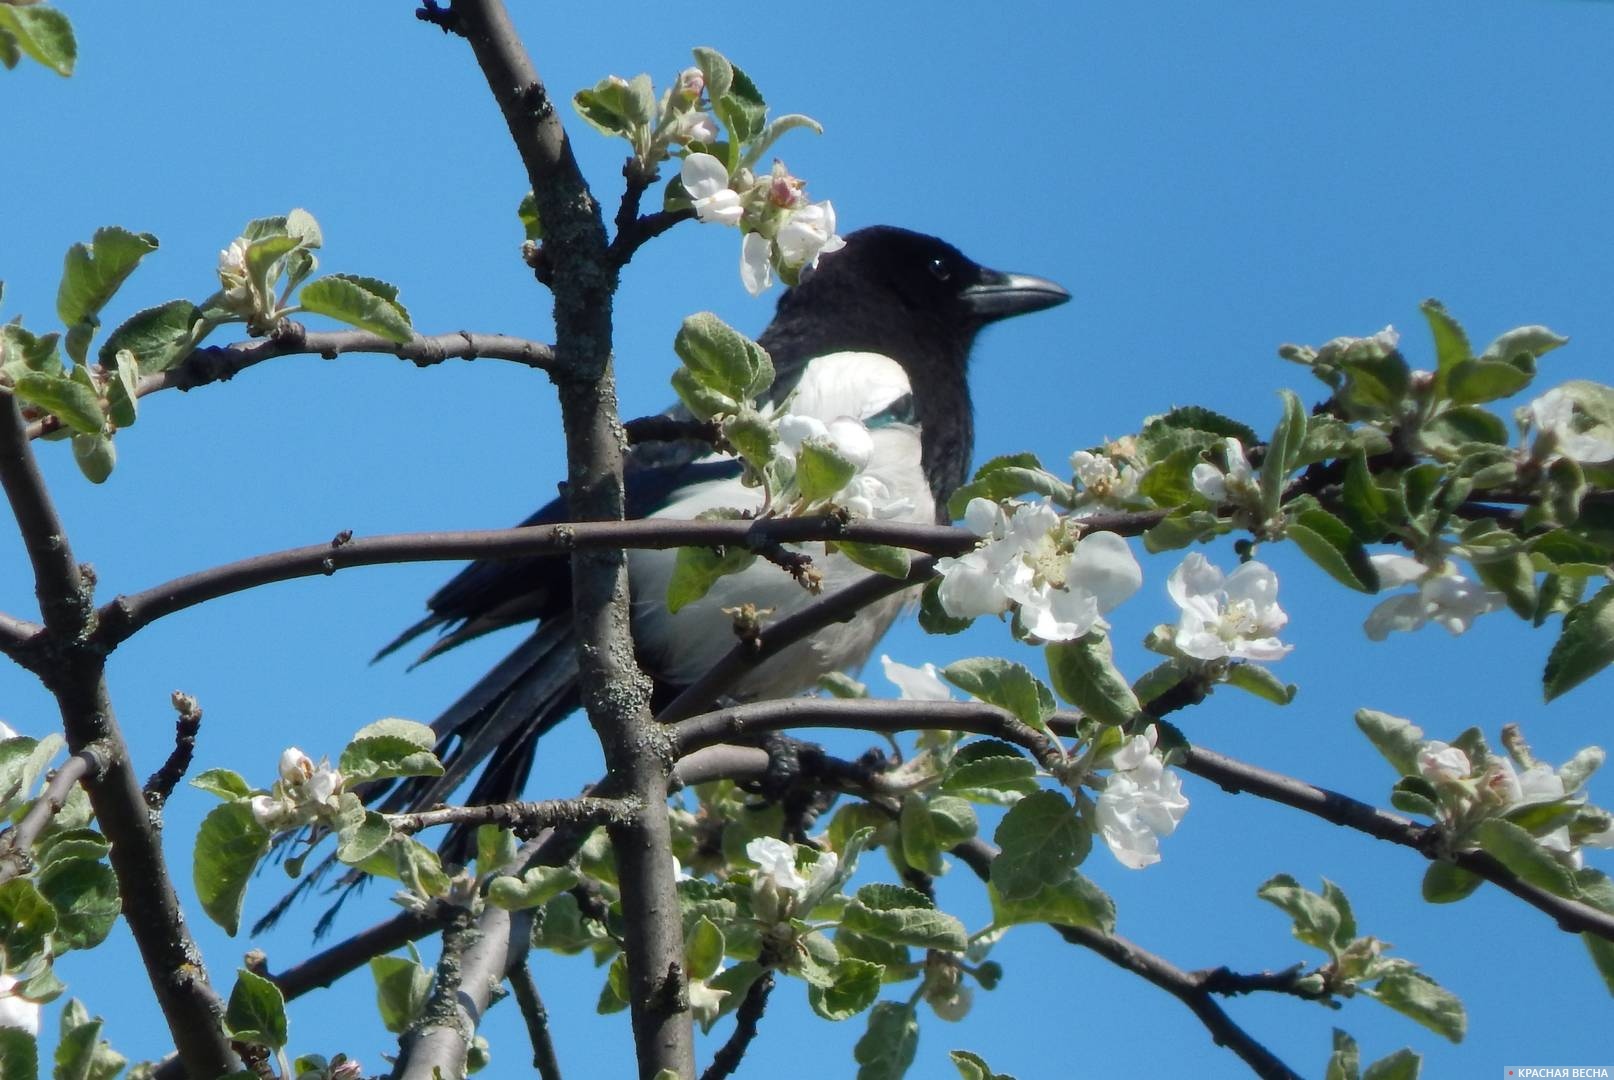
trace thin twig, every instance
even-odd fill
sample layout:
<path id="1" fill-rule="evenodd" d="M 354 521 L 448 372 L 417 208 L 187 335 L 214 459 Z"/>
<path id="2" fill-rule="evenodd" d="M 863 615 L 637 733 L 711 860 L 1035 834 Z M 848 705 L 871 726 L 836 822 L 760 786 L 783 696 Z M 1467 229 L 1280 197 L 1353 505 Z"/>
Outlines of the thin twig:
<path id="1" fill-rule="evenodd" d="M 52 773 L 43 791 L 16 826 L 0 834 L 0 884 L 32 870 L 31 846 L 64 805 L 73 788 L 86 778 L 100 772 L 101 756 L 92 750 L 86 750 L 71 756 Z"/>
<path id="2" fill-rule="evenodd" d="M 408 834 L 443 825 L 476 826 L 491 824 L 510 829 L 523 839 L 529 839 L 543 829 L 559 826 L 622 824 L 633 814 L 633 807 L 618 799 L 581 797 L 537 802 L 511 802 L 478 806 L 448 807 L 412 813 L 388 815 L 388 822 L 395 831 Z"/>
<path id="3" fill-rule="evenodd" d="M 730 1037 L 714 1055 L 712 1062 L 702 1074 L 701 1080 L 724 1080 L 737 1070 L 756 1035 L 760 1021 L 775 983 L 773 970 L 765 970 L 751 985 L 736 1012 L 736 1027 Z"/>
<path id="4" fill-rule="evenodd" d="M 533 1065 L 541 1080 L 561 1080 L 561 1074 L 549 1024 L 549 1015 L 542 1001 L 537 985 L 527 961 L 524 959 L 510 975 L 509 981 L 526 1025 L 533 1050 Z"/>
<path id="5" fill-rule="evenodd" d="M 247 368 L 271 359 L 293 355 L 315 355 L 330 359 L 346 353 L 387 354 L 424 368 L 452 359 L 498 359 L 545 371 L 554 364 L 554 351 L 548 344 L 502 335 L 464 331 L 428 336 L 417 335 L 405 344 L 361 330 L 309 331 L 299 323 L 289 320 L 281 323 L 269 337 L 221 346 L 202 346 L 165 371 L 142 378 L 136 389 L 137 398 L 168 389 L 188 390 L 215 382 L 228 380 Z M 57 429 L 61 423 L 52 415 L 29 424 L 30 440 Z"/>
<path id="6" fill-rule="evenodd" d="M 1208 985 L 1210 974 L 1188 972 L 1122 937 L 1089 928 L 1049 924 L 1066 940 L 1089 949 L 1119 967 L 1140 976 L 1183 1002 L 1204 1025 L 1215 1043 L 1234 1052 L 1263 1080 L 1300 1080 L 1299 1076 L 1262 1044 L 1233 1021 L 1215 1000 Z M 989 880 L 991 864 L 998 850 L 987 841 L 975 838 L 951 850 L 984 881 Z"/>
<path id="7" fill-rule="evenodd" d="M 190 767 L 203 714 L 194 697 L 174 690 L 171 700 L 178 715 L 176 722 L 175 745 L 164 765 L 147 780 L 143 788 L 147 802 L 155 811 L 160 810 L 175 787 Z"/>

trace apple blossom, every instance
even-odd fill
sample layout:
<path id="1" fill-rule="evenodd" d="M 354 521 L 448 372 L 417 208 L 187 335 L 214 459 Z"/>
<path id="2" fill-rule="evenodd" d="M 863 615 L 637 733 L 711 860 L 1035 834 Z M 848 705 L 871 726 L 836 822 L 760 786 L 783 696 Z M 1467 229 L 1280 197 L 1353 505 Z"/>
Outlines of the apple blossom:
<path id="1" fill-rule="evenodd" d="M 1153 753 L 1159 732 L 1151 724 L 1143 734 L 1135 735 L 1110 755 L 1109 764 L 1116 770 L 1107 777 L 1095 803 L 1096 826 L 1118 862 L 1137 870 L 1159 861 L 1159 837 L 1172 834 L 1190 804 L 1181 791 L 1181 780 Z"/>
<path id="2" fill-rule="evenodd" d="M 702 153 L 692 153 L 685 156 L 680 171 L 680 180 L 691 199 L 698 218 L 701 222 L 729 225 L 738 225 L 743 215 L 741 196 L 729 187 L 729 175 L 726 166 L 713 155 Z"/>
<path id="3" fill-rule="evenodd" d="M 928 662 L 919 667 L 909 666 L 892 660 L 888 655 L 882 654 L 880 661 L 886 678 L 897 686 L 902 700 L 926 701 L 941 701 L 952 700 L 952 693 L 946 684 L 940 679 L 936 666 Z"/>
<path id="4" fill-rule="evenodd" d="M 1278 580 L 1268 566 L 1254 561 L 1242 564 L 1231 575 L 1225 575 L 1197 551 L 1187 556 L 1168 579 L 1167 592 L 1182 611 L 1175 632 L 1176 647 L 1187 656 L 1203 660 L 1234 659 L 1266 662 L 1281 659 L 1293 648 L 1278 641 L 1276 635 L 1287 622 L 1287 616 L 1276 600 Z"/>
<path id="5" fill-rule="evenodd" d="M 1614 442 L 1577 429 L 1575 425 L 1575 399 L 1560 386 L 1530 402 L 1520 413 L 1521 423 L 1536 432 L 1531 455 L 1538 461 L 1548 461 L 1562 456 L 1581 463 L 1600 463 L 1614 460 Z"/>
<path id="6" fill-rule="evenodd" d="M 1398 554 L 1381 554 L 1370 557 L 1378 573 L 1381 589 L 1416 583 L 1417 591 L 1389 597 L 1375 607 L 1363 625 L 1369 639 L 1382 642 L 1392 631 L 1413 631 L 1433 620 L 1454 635 L 1463 634 L 1478 616 L 1499 609 L 1505 602 L 1501 595 L 1462 575 L 1449 559 L 1433 569 L 1416 559 Z"/>
<path id="7" fill-rule="evenodd" d="M 772 284 L 772 241 L 760 233 L 752 232 L 745 235 L 742 242 L 741 273 L 742 282 L 751 295 L 758 296 Z"/>
<path id="8" fill-rule="evenodd" d="M 1259 499 L 1259 486 L 1242 444 L 1237 438 L 1228 437 L 1223 440 L 1223 449 L 1226 462 L 1225 470 L 1207 462 L 1195 465 L 1191 473 L 1191 483 L 1196 492 L 1212 503 L 1253 503 Z"/>
<path id="9" fill-rule="evenodd" d="M 778 251 L 781 265 L 796 268 L 816 268 L 820 255 L 834 252 L 845 246 L 844 240 L 836 234 L 836 219 L 832 204 L 827 201 L 810 204 L 795 211 L 778 230 L 775 241 Z"/>
<path id="10" fill-rule="evenodd" d="M 40 1027 L 40 1005 L 17 994 L 18 980 L 11 974 L 0 975 L 0 1027 L 19 1029 L 37 1037 Z"/>
<path id="11" fill-rule="evenodd" d="M 1136 494 L 1140 477 L 1137 469 L 1130 465 L 1118 465 L 1111 456 L 1083 450 L 1071 454 L 1070 462 L 1074 477 L 1081 487 L 1079 503 L 1118 506 Z"/>

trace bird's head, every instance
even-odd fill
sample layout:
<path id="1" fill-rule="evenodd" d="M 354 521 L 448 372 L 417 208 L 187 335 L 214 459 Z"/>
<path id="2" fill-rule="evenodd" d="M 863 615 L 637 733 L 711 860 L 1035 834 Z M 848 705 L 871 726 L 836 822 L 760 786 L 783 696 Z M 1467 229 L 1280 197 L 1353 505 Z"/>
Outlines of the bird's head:
<path id="1" fill-rule="evenodd" d="M 1060 305 L 1071 298 L 1067 291 L 1049 279 L 985 268 L 939 238 L 895 227 L 873 226 L 848 234 L 844 248 L 822 256 L 818 266 L 780 300 L 778 325 L 825 339 L 806 343 L 808 354 L 842 350 L 880 352 L 898 359 L 913 374 L 938 367 L 962 370 L 977 332 L 991 322 Z"/>

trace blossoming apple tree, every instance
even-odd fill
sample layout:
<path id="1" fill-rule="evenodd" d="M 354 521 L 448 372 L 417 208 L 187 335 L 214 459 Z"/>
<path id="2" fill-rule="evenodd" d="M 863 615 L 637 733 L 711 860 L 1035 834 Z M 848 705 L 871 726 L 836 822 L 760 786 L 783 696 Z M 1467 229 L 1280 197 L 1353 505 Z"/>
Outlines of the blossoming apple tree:
<path id="1" fill-rule="evenodd" d="M 1552 916 L 1614 986 L 1614 883 L 1583 863 L 1583 849 L 1614 844 L 1614 819 L 1587 792 L 1604 753 L 1591 746 L 1559 766 L 1535 758 L 1522 731 L 1436 730 L 1365 708 L 1356 723 L 1393 769 L 1389 812 L 1213 753 L 1186 736 L 1179 715 L 1223 687 L 1283 706 L 1296 694 L 1273 670 L 1288 652 L 1278 579 L 1261 550 L 1291 543 L 1343 589 L 1386 594 L 1363 627 L 1369 638 L 1513 617 L 1558 634 L 1542 683 L 1551 699 L 1614 661 L 1614 389 L 1585 381 L 1538 386 L 1538 361 L 1566 339 L 1529 325 L 1476 349 L 1440 304 L 1425 304 L 1433 367 L 1412 369 L 1393 330 L 1282 350 L 1321 385 L 1312 408 L 1291 392 L 1272 432 L 1197 407 L 1176 408 L 1051 467 L 1027 453 L 992 458 L 952 500 L 961 528 L 899 524 L 869 463 L 870 433 L 853 417 L 826 423 L 757 402 L 775 377 L 768 353 L 709 313 L 689 316 L 673 344 L 682 415 L 626 425 L 629 439 L 695 438 L 739 459 L 765 510 L 624 529 L 613 380 L 610 294 L 638 248 L 685 221 L 737 228 L 744 287 L 792 284 L 840 246 L 834 209 L 769 155 L 782 134 L 819 125 L 800 114 L 775 118 L 743 69 L 707 47 L 659 95 L 650 76 L 606 78 L 571 99 L 586 125 L 630 144 L 613 236 L 570 152 L 567 129 L 496 0 L 456 0 L 418 15 L 468 42 L 508 121 L 533 189 L 520 208 L 527 266 L 556 299 L 554 345 L 491 334 L 421 334 L 390 284 L 358 273 L 318 273 L 324 233 L 306 210 L 256 219 L 222 245 L 211 295 L 154 303 L 100 338 L 100 313 L 158 241 L 112 226 L 68 251 L 53 326 L 0 326 L 0 479 L 25 543 L 40 603 L 38 618 L 0 614 L 0 652 L 41 679 L 60 705 L 61 730 L 0 731 L 0 791 L 11 826 L 0 836 L 0 1076 L 35 1075 L 42 1008 L 57 1011 L 59 1075 L 114 1077 L 126 1064 L 54 971 L 57 956 L 97 946 L 126 918 L 171 1031 L 175 1055 L 142 1075 L 354 1077 L 377 1047 L 295 1057 L 283 1004 L 368 965 L 402 1076 L 463 1075 L 488 1058 L 475 1023 L 506 981 L 528 1020 L 538 1072 L 559 1075 L 526 958 L 532 948 L 597 957 L 601 1011 L 629 1011 L 642 1076 L 695 1076 L 694 1026 L 732 1031 L 703 1075 L 728 1076 L 742 1061 L 779 979 L 798 979 L 825 1021 L 859 1020 L 858 1076 L 903 1076 L 927 1015 L 956 1021 L 1003 975 L 991 949 L 1020 924 L 1042 924 L 1178 998 L 1260 1077 L 1298 1076 L 1218 1004 L 1225 995 L 1259 992 L 1325 1002 L 1370 998 L 1455 1041 L 1467 1025 L 1459 998 L 1358 924 L 1342 889 L 1274 875 L 1259 891 L 1322 956 L 1285 973 L 1187 972 L 1115 935 L 1116 905 L 1081 869 L 1098 844 L 1127 869 L 1147 869 L 1189 811 L 1183 769 L 1414 850 L 1426 858 L 1423 897 L 1449 904 L 1489 884 Z M 277 581 L 383 562 L 573 552 L 584 687 L 628 690 L 584 695 L 607 767 L 578 798 L 385 814 L 365 806 L 363 784 L 442 773 L 429 728 L 389 717 L 359 730 L 336 755 L 278 747 L 279 758 L 192 769 L 199 704 L 178 694 L 175 752 L 141 781 L 103 678 L 105 655 L 168 614 Z M 335 538 L 98 601 L 35 462 L 63 441 L 89 480 L 115 483 L 117 437 L 149 393 L 207 385 L 283 355 L 360 350 L 431 364 L 448 356 L 506 359 L 547 373 L 558 387 L 573 466 L 607 482 L 570 491 L 574 525 L 473 533 Z M 813 556 L 835 549 L 870 570 L 869 578 L 785 620 L 741 608 L 732 654 L 658 716 L 630 662 L 623 549 L 645 543 L 681 548 L 666 602 L 676 609 L 760 558 L 817 592 Z M 235 933 L 249 880 L 279 842 L 296 872 L 314 855 L 397 883 L 397 915 L 281 970 L 208 971 L 189 936 L 174 878 L 191 877 L 200 913 Z M 984 619 L 1003 625 L 1002 654 L 919 668 L 883 660 L 895 698 L 843 676 L 825 680 L 823 698 L 731 704 L 723 693 L 738 673 L 821 626 L 898 590 L 917 590 L 924 628 L 945 635 Z M 1184 553 L 1162 585 L 1179 613 L 1148 636 L 1153 668 L 1121 671 L 1106 618 L 1144 585 L 1137 551 Z M 0 0 L 0 62 L 73 70 L 72 25 L 48 4 Z M 183 777 L 218 800 L 192 846 L 190 875 L 171 865 L 158 839 L 163 806 Z M 955 863 L 978 875 L 993 917 L 974 930 L 937 905 L 932 880 Z M 1405 1049 L 1364 1067 L 1351 1037 L 1336 1032 L 1328 1077 L 1415 1077 L 1419 1055 Z M 845 761 L 799 736 L 818 725 L 893 737 L 896 750 Z M 962 1027 L 953 1060 L 964 1078 L 992 1078 L 990 1037 Z M 451 863 L 419 835 L 448 826 L 475 829 L 474 857 Z M 1237 565 L 1218 565 L 1197 546 L 1234 537 Z M 441 939 L 435 971 L 422 965 L 412 941 Z M 330 317 L 350 329 L 309 330 L 303 316 Z M 659 210 L 640 207 L 666 171 Z"/>

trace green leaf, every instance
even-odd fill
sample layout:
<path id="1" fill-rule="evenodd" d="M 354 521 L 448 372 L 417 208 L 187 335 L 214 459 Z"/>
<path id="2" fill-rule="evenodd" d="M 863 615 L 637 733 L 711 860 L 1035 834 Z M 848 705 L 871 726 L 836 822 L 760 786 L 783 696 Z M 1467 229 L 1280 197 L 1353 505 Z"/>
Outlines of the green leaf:
<path id="1" fill-rule="evenodd" d="M 110 371 L 107 386 L 107 405 L 108 415 L 113 424 L 119 428 L 126 428 L 133 425 L 137 418 L 137 399 L 140 373 L 137 357 L 127 350 L 120 350 L 116 356 L 114 368 Z"/>
<path id="2" fill-rule="evenodd" d="M 1378 589 L 1378 576 L 1363 545 L 1342 521 L 1321 508 L 1312 508 L 1300 512 L 1288 525 L 1287 534 L 1308 557 L 1338 582 L 1358 591 L 1374 594 Z"/>
<path id="3" fill-rule="evenodd" d="M 121 905 L 116 877 L 110 866 L 96 858 L 62 858 L 54 860 L 40 871 L 37 881 L 39 890 L 56 910 L 58 922 L 55 938 L 57 951 L 93 948 L 106 938 L 121 913 Z"/>
<path id="4" fill-rule="evenodd" d="M 0 1080 L 38 1080 L 38 1046 L 35 1038 L 26 1031 L 18 1028 L 5 1027 L 0 1029 Z M 10 8 L 0 5 L 0 10 L 29 10 Z"/>
<path id="5" fill-rule="evenodd" d="M 1452 863 L 1441 861 L 1431 862 L 1425 873 L 1422 883 L 1422 896 L 1429 903 L 1451 903 L 1462 899 L 1473 893 L 1482 883 L 1484 879 Z"/>
<path id="6" fill-rule="evenodd" d="M 1131 720 L 1141 709 L 1132 689 L 1114 664 L 1112 646 L 1107 636 L 1096 630 L 1074 641 L 1048 644 L 1044 651 L 1053 688 L 1060 698 L 1079 709 L 1090 718 L 1107 725 L 1119 725 Z"/>
<path id="7" fill-rule="evenodd" d="M 95 317 L 117 291 L 143 257 L 159 247 L 156 237 L 148 233 L 137 234 L 116 226 L 97 229 L 91 244 L 77 243 L 68 250 L 57 296 L 57 312 L 64 326 L 68 328 L 66 349 L 76 364 L 85 363 L 88 342 L 100 323 Z"/>
<path id="8" fill-rule="evenodd" d="M 945 872 L 946 867 L 942 857 L 943 847 L 937 838 L 925 796 L 911 793 L 903 797 L 899 817 L 900 848 L 903 859 L 912 869 L 937 877 Z"/>
<path id="9" fill-rule="evenodd" d="M 1394 786 L 1391 793 L 1391 802 L 1393 806 L 1405 812 L 1433 818 L 1438 817 L 1439 795 L 1433 784 L 1421 776 L 1403 776 Z"/>
<path id="10" fill-rule="evenodd" d="M 189 300 L 177 299 L 138 312 L 114 330 L 98 351 L 98 359 L 103 366 L 115 367 L 118 351 L 127 349 L 138 359 L 140 370 L 145 374 L 156 374 L 167 370 L 188 355 L 202 337 L 203 312 Z"/>
<path id="11" fill-rule="evenodd" d="M 365 811 L 359 820 L 339 831 L 336 857 L 346 865 L 360 864 L 382 848 L 393 836 L 392 827 L 383 815 L 375 811 Z"/>
<path id="12" fill-rule="evenodd" d="M 374 279 L 344 274 L 333 274 L 318 279 L 303 286 L 297 302 L 306 311 L 327 316 L 398 343 L 408 343 L 414 336 L 408 313 L 396 300 L 397 292 L 394 287 Z"/>
<path id="13" fill-rule="evenodd" d="M 59 1030 L 59 1039 L 54 1057 L 53 1080 L 113 1080 L 127 1063 L 126 1058 L 112 1049 L 109 1043 L 100 1037 L 104 1022 L 99 1017 L 91 1018 L 80 1001 L 73 999 L 62 1011 Z M 4 1064 L 0 1062 L 0 1076 L 10 1077 Z"/>
<path id="14" fill-rule="evenodd" d="M 45 950 L 58 925 L 58 917 L 54 908 L 29 879 L 15 878 L 0 886 L 0 946 L 3 950 L 5 967 L 9 970 L 21 969 Z"/>
<path id="15" fill-rule="evenodd" d="M 0 4 L 0 34 L 7 35 L 22 53 L 63 76 L 71 75 L 76 61 L 76 42 L 71 25 L 66 15 L 46 5 L 22 6 Z"/>
<path id="16" fill-rule="evenodd" d="M 231 936 L 236 934 L 247 884 L 258 862 L 269 849 L 270 834 L 254 819 L 248 802 L 241 800 L 216 806 L 203 820 L 198 832 L 193 863 L 193 882 L 204 912 Z"/>
<path id="17" fill-rule="evenodd" d="M 1402 775 L 1417 775 L 1417 754 L 1425 737 L 1422 729 L 1406 720 L 1373 709 L 1360 709 L 1355 715 L 1356 724 L 1397 772 Z"/>
<path id="18" fill-rule="evenodd" d="M 856 958 L 843 958 L 832 967 L 832 982 L 825 986 L 812 983 L 808 985 L 808 1000 L 815 1013 L 826 1020 L 835 1021 L 845 1020 L 871 1007 L 878 997 L 882 983 L 884 968 L 879 964 Z"/>
<path id="19" fill-rule="evenodd" d="M 950 1058 L 964 1080 L 1016 1080 L 1011 1074 L 998 1073 L 991 1069 L 983 1058 L 972 1052 L 960 1050 L 949 1051 Z"/>
<path id="20" fill-rule="evenodd" d="M 912 1005 L 882 1000 L 873 1006 L 866 1031 L 854 1047 L 854 1058 L 859 1065 L 857 1080 L 901 1080 L 915 1057 L 920 1029 Z"/>
<path id="21" fill-rule="evenodd" d="M 989 886 L 994 926 L 1002 927 L 1023 923 L 1043 923 L 1091 928 L 1108 933 L 1115 929 L 1115 903 L 1102 889 L 1078 872 L 1072 871 L 1064 881 L 1043 886 L 1031 895 L 1009 900 L 994 886 Z"/>
<path id="22" fill-rule="evenodd" d="M 1474 829 L 1473 836 L 1485 850 L 1496 858 L 1520 879 L 1562 897 L 1577 898 L 1579 890 L 1571 871 L 1540 845 L 1530 833 L 1518 825 L 1500 818 L 1493 818 L 1482 822 Z"/>
<path id="23" fill-rule="evenodd" d="M 981 657 L 953 662 L 941 671 L 942 677 L 960 689 L 984 702 L 1006 710 L 1027 726 L 1046 733 L 1048 718 L 1054 713 L 1056 705 L 1052 692 L 1023 665 L 997 657 Z"/>
<path id="24" fill-rule="evenodd" d="M 1325 1074 L 1324 1080 L 1360 1080 L 1359 1050 L 1355 1040 L 1345 1032 L 1334 1028 L 1333 1035 L 1332 1051 Z"/>
<path id="25" fill-rule="evenodd" d="M 1048 496 L 1062 505 L 1070 506 L 1075 500 L 1074 487 L 1039 466 L 1005 463 L 1020 460 L 1016 458 L 998 458 L 994 462 L 1006 462 L 995 466 L 991 461 L 977 471 L 975 479 L 956 490 L 949 499 L 948 510 L 953 519 L 961 518 L 972 498 L 983 498 L 994 501 L 1028 495 Z"/>
<path id="26" fill-rule="evenodd" d="M 752 141 L 762 133 L 766 114 L 766 103 L 754 84 L 741 68 L 730 63 L 731 81 L 728 92 L 720 98 L 711 98 L 715 111 L 728 129 L 734 146 Z"/>
<path id="27" fill-rule="evenodd" d="M 1305 438 L 1306 428 L 1306 415 L 1298 397 L 1290 391 L 1281 391 L 1283 415 L 1269 441 L 1259 480 L 1264 514 L 1270 518 L 1277 514 L 1286 480 Z"/>
<path id="28" fill-rule="evenodd" d="M 755 552 L 740 546 L 729 548 L 686 547 L 678 549 L 673 571 L 669 579 L 667 597 L 668 611 L 674 613 L 702 598 L 721 577 L 742 571 L 749 567 L 756 558 Z"/>
<path id="29" fill-rule="evenodd" d="M 88 434 L 101 432 L 105 424 L 105 418 L 96 392 L 73 378 L 28 371 L 17 376 L 14 381 L 14 392 L 16 397 L 55 415 L 76 432 Z"/>
<path id="30" fill-rule="evenodd" d="M 912 564 L 912 552 L 908 549 L 890 545 L 858 543 L 846 541 L 836 541 L 835 546 L 838 551 L 856 564 L 874 572 L 898 579 L 906 578 L 910 572 Z"/>
<path id="31" fill-rule="evenodd" d="M 1546 353 L 1568 343 L 1569 339 L 1559 335 L 1544 326 L 1532 325 L 1513 329 L 1498 336 L 1481 354 L 1480 359 L 1512 362 L 1524 358 L 1534 361 Z"/>
<path id="32" fill-rule="evenodd" d="M 1411 969 L 1393 973 L 1380 981 L 1369 993 L 1379 1001 L 1455 1043 L 1460 1043 L 1466 1032 L 1466 1013 L 1460 1000 L 1426 975 Z"/>
<path id="33" fill-rule="evenodd" d="M 1339 366 L 1346 376 L 1346 384 L 1340 396 L 1342 403 L 1353 417 L 1393 414 L 1406 396 L 1410 383 L 1410 371 L 1398 352 L 1386 349 L 1372 338 L 1361 340 L 1340 359 Z"/>
<path id="34" fill-rule="evenodd" d="M 804 128 L 820 136 L 823 131 L 822 125 L 811 117 L 800 114 L 786 114 L 770 122 L 755 141 L 743 159 L 751 164 L 760 161 L 769 148 L 784 134 L 791 130 Z"/>
<path id="35" fill-rule="evenodd" d="M 535 866 L 525 870 L 520 876 L 502 875 L 494 878 L 488 889 L 488 901 L 507 911 L 540 906 L 577 885 L 581 879 L 577 872 L 567 867 Z"/>
<path id="36" fill-rule="evenodd" d="M 1362 1080 L 1418 1080 L 1421 1069 L 1421 1057 L 1409 1048 L 1403 1048 L 1370 1064 L 1364 1073 Z"/>
<path id="37" fill-rule="evenodd" d="M 396 1034 L 402 1034 L 425 1008 L 431 983 L 431 973 L 418 961 L 418 957 L 378 956 L 368 962 L 375 985 L 378 1011 L 386 1030 Z"/>
<path id="38" fill-rule="evenodd" d="M 102 483 L 110 477 L 117 459 L 115 445 L 111 439 L 103 435 L 73 435 L 72 448 L 75 460 L 83 475 L 93 483 Z"/>
<path id="39" fill-rule="evenodd" d="M 1231 666 L 1228 670 L 1225 681 L 1229 684 L 1276 705 L 1286 705 L 1292 702 L 1298 690 L 1297 685 L 1285 683 L 1261 664 L 1243 663 Z"/>
<path id="40" fill-rule="evenodd" d="M 51 734 L 40 740 L 20 736 L 0 741 L 0 803 L 7 815 L 23 801 L 31 799 L 50 762 L 65 746 L 65 740 L 59 734 Z"/>
<path id="41" fill-rule="evenodd" d="M 994 839 L 1001 851 L 992 864 L 990 882 L 1006 901 L 1021 901 L 1036 896 L 1044 887 L 1062 884 L 1087 855 L 1092 843 L 1091 834 L 1083 825 L 1068 800 L 1059 792 L 1042 790 L 1025 797 L 1009 809 L 995 831 Z"/>
<path id="42" fill-rule="evenodd" d="M 1271 878 L 1258 889 L 1257 896 L 1272 903 L 1288 914 L 1293 921 L 1292 934 L 1301 941 L 1326 952 L 1331 956 L 1337 955 L 1337 935 L 1344 921 L 1344 915 L 1331 899 L 1301 887 L 1291 875 L 1280 874 Z"/>
<path id="43" fill-rule="evenodd" d="M 727 96 L 733 84 L 733 67 L 724 55 L 714 49 L 707 47 L 695 47 L 692 56 L 703 75 L 707 94 L 710 100 L 715 101 Z"/>
<path id="44" fill-rule="evenodd" d="M 1445 380 L 1456 365 L 1472 358 L 1472 350 L 1463 328 L 1446 310 L 1438 300 L 1428 299 L 1419 306 L 1429 324 L 1434 341 L 1437 359 L 1437 391 L 1443 389 Z"/>
<path id="45" fill-rule="evenodd" d="M 1363 542 L 1372 542 L 1382 539 L 1389 531 L 1393 518 L 1389 496 L 1378 486 L 1368 466 L 1365 453 L 1359 450 L 1349 456 L 1342 488 L 1341 517 L 1356 537 Z"/>
<path id="46" fill-rule="evenodd" d="M 279 988 L 270 980 L 245 968 L 240 968 L 225 1013 L 225 1024 L 233 1040 L 278 1050 L 287 1044 L 287 1026 L 284 998 Z"/>
<path id="47" fill-rule="evenodd" d="M 922 893 L 898 885 L 874 884 L 860 888 L 845 909 L 841 925 L 851 932 L 872 936 L 894 944 L 962 952 L 969 940 L 963 925 L 956 917 L 937 910 Z"/>
<path id="48" fill-rule="evenodd" d="M 226 801 L 249 797 L 252 793 L 252 789 L 244 777 L 232 770 L 220 768 L 205 770 L 190 781 L 191 786 L 215 795 Z"/>
<path id="49" fill-rule="evenodd" d="M 1487 444 L 1497 447 L 1505 447 L 1510 442 L 1507 428 L 1503 421 L 1493 413 L 1472 404 L 1445 409 L 1423 428 L 1423 440 L 1428 448 L 1458 454 L 1464 447 L 1474 444 Z"/>
<path id="50" fill-rule="evenodd" d="M 1532 374 L 1520 370 L 1512 363 L 1496 360 L 1464 360 L 1453 366 L 1448 374 L 1448 391 L 1452 400 L 1460 404 L 1476 404 L 1512 396 L 1530 383 Z"/>
<path id="51" fill-rule="evenodd" d="M 1009 754 L 989 756 L 960 761 L 956 755 L 941 779 L 941 790 L 959 795 L 974 801 L 1006 805 L 1016 801 L 1022 796 L 1037 790 L 1037 765 L 1023 756 Z"/>
<path id="52" fill-rule="evenodd" d="M 1591 599 L 1575 606 L 1566 614 L 1560 635 L 1547 660 L 1543 678 L 1545 700 L 1550 701 L 1595 675 L 1614 660 L 1614 583 L 1603 586 Z"/>
<path id="53" fill-rule="evenodd" d="M 1224 528 L 1213 512 L 1206 510 L 1184 512 L 1180 510 L 1169 515 L 1142 535 L 1146 550 L 1153 553 L 1180 549 L 1218 534 Z"/>
<path id="54" fill-rule="evenodd" d="M 1614 996 L 1614 944 L 1596 934 L 1587 932 L 1580 935 L 1590 955 L 1597 970 L 1610 994 Z"/>
<path id="55" fill-rule="evenodd" d="M 436 737 L 429 726 L 412 721 L 395 718 L 387 718 L 368 725 L 357 733 L 340 755 L 338 769 L 350 783 L 397 777 L 424 776 L 435 777 L 443 774 L 443 768 L 433 752 Z"/>
<path id="56" fill-rule="evenodd" d="M 814 502 L 830 498 L 846 486 L 857 472 L 857 465 L 845 456 L 834 442 L 826 437 L 810 436 L 803 441 L 796 455 L 796 483 L 804 500 Z"/>
<path id="57" fill-rule="evenodd" d="M 774 380 L 774 366 L 767 352 L 758 344 L 732 328 L 711 312 L 700 312 L 685 318 L 674 341 L 674 350 L 697 381 L 707 389 L 736 400 L 752 398 L 770 388 Z"/>

